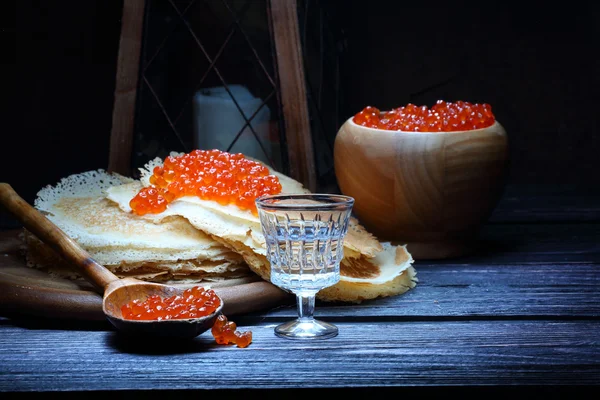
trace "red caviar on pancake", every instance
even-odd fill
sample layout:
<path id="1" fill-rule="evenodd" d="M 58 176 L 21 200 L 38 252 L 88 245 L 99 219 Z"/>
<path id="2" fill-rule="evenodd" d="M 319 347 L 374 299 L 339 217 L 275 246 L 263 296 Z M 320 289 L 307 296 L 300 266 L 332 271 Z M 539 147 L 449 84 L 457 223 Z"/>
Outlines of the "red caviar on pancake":
<path id="1" fill-rule="evenodd" d="M 170 156 L 165 159 L 163 165 L 154 168 L 150 181 L 151 186 L 141 189 L 130 202 L 130 206 L 135 214 L 140 215 L 151 213 L 160 213 L 166 210 L 168 204 L 183 196 L 196 196 L 203 200 L 213 200 L 222 205 L 233 204 L 244 210 L 249 210 L 256 215 L 255 199 L 261 196 L 280 193 L 282 189 L 278 178 L 270 173 L 269 169 L 261 163 L 246 158 L 240 153 L 235 154 L 217 150 L 196 150 L 176 157 Z"/>
<path id="2" fill-rule="evenodd" d="M 489 104 L 481 104 L 462 101 L 452 102 L 446 102 L 442 100 L 438 100 L 435 105 L 430 108 L 424 105 L 418 106 L 411 104 L 384 112 L 374 107 L 368 106 L 353 117 L 353 123 L 367 127 L 388 130 L 420 132 L 446 132 L 479 129 L 491 126 L 495 121 L 495 117 Z"/>
<path id="3" fill-rule="evenodd" d="M 124 319 L 133 320 L 159 320 L 179 319 L 200 318 L 211 314 L 220 306 L 221 302 L 219 298 L 212 289 L 206 289 L 200 286 L 195 286 L 184 291 L 182 295 L 173 296 L 166 298 L 156 295 L 149 296 L 145 301 L 133 300 L 120 308 Z"/>

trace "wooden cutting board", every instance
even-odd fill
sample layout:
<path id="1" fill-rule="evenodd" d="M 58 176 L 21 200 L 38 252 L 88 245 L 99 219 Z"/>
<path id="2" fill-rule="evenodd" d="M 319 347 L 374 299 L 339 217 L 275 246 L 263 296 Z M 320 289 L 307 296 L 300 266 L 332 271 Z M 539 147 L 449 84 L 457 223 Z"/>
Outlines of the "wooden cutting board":
<path id="1" fill-rule="evenodd" d="M 93 286 L 86 281 L 77 281 L 51 276 L 44 271 L 27 267 L 25 260 L 19 249 L 21 243 L 18 237 L 20 230 L 0 231 L 0 316 L 21 315 L 52 318 L 98 321 L 106 319 L 102 311 L 102 296 L 93 290 Z M 224 301 L 224 315 L 238 315 L 262 310 L 293 302 L 293 297 L 270 283 L 263 280 L 258 277 L 241 280 L 233 280 L 211 285 Z"/>

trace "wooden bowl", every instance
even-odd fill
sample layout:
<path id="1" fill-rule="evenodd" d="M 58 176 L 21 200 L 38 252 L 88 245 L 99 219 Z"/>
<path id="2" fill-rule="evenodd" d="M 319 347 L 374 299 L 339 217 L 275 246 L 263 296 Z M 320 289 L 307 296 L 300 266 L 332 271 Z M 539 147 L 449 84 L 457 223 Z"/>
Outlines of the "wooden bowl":
<path id="1" fill-rule="evenodd" d="M 508 163 L 508 145 L 506 132 L 498 121 L 486 128 L 466 131 L 426 133 L 418 132 L 392 131 L 365 127 L 355 124 L 350 117 L 340 128 L 334 144 L 334 165 L 337 180 L 342 193 L 355 198 L 354 212 L 364 226 L 381 240 L 407 245 L 407 249 L 415 259 L 438 259 L 465 255 L 474 249 L 479 229 L 494 209 L 503 191 Z"/>

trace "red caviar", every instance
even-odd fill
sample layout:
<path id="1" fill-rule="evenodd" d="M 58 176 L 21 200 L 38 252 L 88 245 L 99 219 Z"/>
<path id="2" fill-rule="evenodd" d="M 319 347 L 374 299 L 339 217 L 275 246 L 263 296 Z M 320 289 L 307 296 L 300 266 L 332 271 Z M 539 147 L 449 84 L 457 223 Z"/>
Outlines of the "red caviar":
<path id="1" fill-rule="evenodd" d="M 187 289 L 180 295 L 173 296 L 166 298 L 156 295 L 149 296 L 145 301 L 134 300 L 122 306 L 121 311 L 124 319 L 135 320 L 159 320 L 179 319 L 198 318 L 212 314 L 221 305 L 221 300 L 212 289 L 207 289 L 200 286 Z"/>
<path id="2" fill-rule="evenodd" d="M 235 344 L 239 347 L 244 348 L 248 346 L 252 341 L 252 332 L 250 331 L 241 332 L 237 330 L 237 325 L 233 322 L 229 321 L 224 315 L 219 315 L 216 320 L 211 330 L 213 336 L 218 344 Z"/>
<path id="3" fill-rule="evenodd" d="M 495 117 L 489 104 L 482 104 L 459 101 L 454 103 L 438 100 L 435 105 L 430 108 L 424 105 L 418 106 L 411 104 L 384 112 L 374 107 L 368 106 L 354 116 L 353 120 L 356 124 L 368 127 L 389 130 L 424 132 L 444 132 L 479 129 L 491 126 L 495 121 Z"/>
<path id="4" fill-rule="evenodd" d="M 280 193 L 282 188 L 278 178 L 270 173 L 269 169 L 261 163 L 245 158 L 243 154 L 239 153 L 234 154 L 217 150 L 196 150 L 176 157 L 167 156 L 162 166 L 156 166 L 150 179 L 151 186 L 141 189 L 130 202 L 130 206 L 135 214 L 140 215 L 151 213 L 160 213 L 166 210 L 168 204 L 183 196 L 196 196 L 204 200 L 213 200 L 223 205 L 233 204 L 244 210 L 249 210 L 257 214 L 255 203 L 256 198 L 265 195 Z"/>

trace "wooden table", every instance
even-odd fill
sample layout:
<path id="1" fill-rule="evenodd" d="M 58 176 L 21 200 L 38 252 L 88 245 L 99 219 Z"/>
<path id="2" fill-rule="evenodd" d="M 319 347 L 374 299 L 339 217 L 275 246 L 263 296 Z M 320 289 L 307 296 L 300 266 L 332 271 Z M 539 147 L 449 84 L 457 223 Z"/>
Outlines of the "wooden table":
<path id="1" fill-rule="evenodd" d="M 251 329 L 254 342 L 246 349 L 217 345 L 208 332 L 189 343 L 166 347 L 159 343 L 146 351 L 141 343 L 123 342 L 108 323 L 56 322 L 27 318 L 0 318 L 0 391 L 20 393 L 110 391 L 140 391 L 169 390 L 175 392 L 209 388 L 217 393 L 238 395 L 259 392 L 272 397 L 286 395 L 286 389 L 304 388 L 307 392 L 372 395 L 381 392 L 452 394 L 463 390 L 481 394 L 526 391 L 551 397 L 600 386 L 600 192 L 591 193 L 570 187 L 510 187 L 483 232 L 480 252 L 458 259 L 415 263 L 419 281 L 417 287 L 404 295 L 367 302 L 360 305 L 317 304 L 317 316 L 338 324 L 341 334 L 333 339 L 309 342 L 290 341 L 273 336 L 274 325 L 296 316 L 294 307 L 283 307 L 234 318 L 242 330 Z"/>

